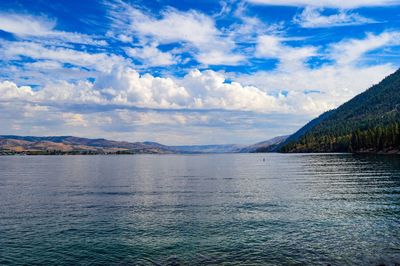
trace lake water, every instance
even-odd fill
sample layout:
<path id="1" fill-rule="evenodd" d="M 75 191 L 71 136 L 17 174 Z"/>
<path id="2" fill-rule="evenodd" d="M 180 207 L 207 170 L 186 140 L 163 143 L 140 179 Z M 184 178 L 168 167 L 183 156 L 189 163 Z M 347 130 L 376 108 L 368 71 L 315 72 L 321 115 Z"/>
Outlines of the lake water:
<path id="1" fill-rule="evenodd" d="M 217 155 L 161 155 L 0 157 L 0 264 L 83 265 L 218 265 L 223 263 L 257 265 L 343 265 L 347 264 L 371 265 L 400 263 L 400 156 L 360 156 L 341 154 L 312 155 L 254 154 L 223 154 Z"/>

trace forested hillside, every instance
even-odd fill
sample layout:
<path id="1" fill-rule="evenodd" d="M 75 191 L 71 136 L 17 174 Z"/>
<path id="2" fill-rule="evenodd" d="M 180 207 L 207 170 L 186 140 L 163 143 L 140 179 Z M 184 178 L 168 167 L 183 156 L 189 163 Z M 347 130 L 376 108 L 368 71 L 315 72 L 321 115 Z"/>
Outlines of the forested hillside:
<path id="1" fill-rule="evenodd" d="M 322 115 L 323 119 L 318 118 L 318 123 L 309 122 L 307 130 L 301 129 L 295 134 L 298 138 L 291 138 L 281 148 L 281 152 L 369 152 L 374 153 L 378 152 L 393 153 L 399 153 L 400 147 L 400 69 L 386 78 L 363 93 L 357 96 L 333 111 L 328 111 L 329 115 Z M 309 124 L 313 124 L 310 128 Z"/>

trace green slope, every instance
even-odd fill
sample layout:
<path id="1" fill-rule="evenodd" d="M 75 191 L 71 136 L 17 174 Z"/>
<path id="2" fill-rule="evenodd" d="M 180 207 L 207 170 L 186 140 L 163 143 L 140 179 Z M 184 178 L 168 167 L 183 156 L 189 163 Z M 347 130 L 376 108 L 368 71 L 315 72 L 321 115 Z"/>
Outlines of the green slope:
<path id="1" fill-rule="evenodd" d="M 373 86 L 365 92 L 360 94 L 336 109 L 329 112 L 325 119 L 319 119 L 318 123 L 312 123 L 312 127 L 308 126 L 307 130 L 301 129 L 295 134 L 297 138 L 290 138 L 281 148 L 281 152 L 368 152 L 375 153 L 379 152 L 392 153 L 398 153 L 400 142 L 400 69 L 387 77 L 378 84 Z M 302 131 L 302 135 L 297 133 Z"/>

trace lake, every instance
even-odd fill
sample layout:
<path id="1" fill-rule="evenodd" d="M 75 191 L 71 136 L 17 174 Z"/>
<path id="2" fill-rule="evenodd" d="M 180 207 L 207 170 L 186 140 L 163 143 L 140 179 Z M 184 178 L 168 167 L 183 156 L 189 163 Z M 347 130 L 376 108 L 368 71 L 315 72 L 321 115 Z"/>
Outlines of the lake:
<path id="1" fill-rule="evenodd" d="M 53 265 L 217 265 L 227 263 L 231 265 L 329 265 L 371 265 L 400 263 L 400 156 L 366 156 L 343 154 L 217 154 L 213 155 L 143 155 L 97 156 L 0 156 L 0 265 L 30 264 Z"/>

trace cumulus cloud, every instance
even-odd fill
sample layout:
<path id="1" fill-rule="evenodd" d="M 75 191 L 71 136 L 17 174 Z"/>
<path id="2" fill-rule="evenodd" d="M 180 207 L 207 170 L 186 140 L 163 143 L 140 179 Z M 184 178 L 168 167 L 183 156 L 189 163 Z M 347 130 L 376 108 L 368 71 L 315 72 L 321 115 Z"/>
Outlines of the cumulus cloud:
<path id="1" fill-rule="evenodd" d="M 100 91 L 104 98 L 111 102 L 116 104 L 129 105 L 145 108 L 176 108 L 183 107 L 189 98 L 188 92 L 185 88 L 178 86 L 174 80 L 170 78 L 155 77 L 149 74 L 140 75 L 138 72 L 130 68 L 116 68 L 109 74 L 100 77 L 94 86 L 97 91 Z"/>
<path id="2" fill-rule="evenodd" d="M 264 112 L 285 111 L 285 107 L 279 103 L 279 98 L 274 97 L 267 94 L 254 86 L 243 86 L 237 82 L 226 83 L 223 75 L 213 71 L 209 70 L 202 72 L 195 70 L 192 71 L 181 80 L 181 84 L 186 88 L 187 88 L 193 102 L 189 105 L 198 108 L 208 108 L 250 111 Z"/>
<path id="3" fill-rule="evenodd" d="M 293 21 L 299 25 L 304 28 L 319 28 L 328 27 L 343 26 L 358 25 L 370 23 L 376 23 L 376 21 L 362 16 L 356 13 L 352 13 L 347 11 L 340 10 L 338 13 L 330 15 L 322 15 L 323 9 L 319 8 L 310 7 L 306 7 L 299 15 L 296 15 Z"/>
<path id="4" fill-rule="evenodd" d="M 355 0 L 351 1 L 331 0 L 321 0 L 317 1 L 313 0 L 247 0 L 248 2 L 256 4 L 270 5 L 281 6 L 307 6 L 322 7 L 339 8 L 348 9 L 362 7 L 385 6 L 396 5 L 400 4 L 400 1 L 396 0 Z"/>
<path id="5" fill-rule="evenodd" d="M 7 81 L 0 83 L 0 91 L 5 99 L 23 100 L 43 104 L 61 104 L 65 103 L 74 104 L 91 104 L 126 106 L 155 109 L 180 109 L 203 110 L 217 109 L 228 110 L 253 111 L 265 113 L 285 110 L 284 106 L 279 102 L 279 98 L 269 95 L 253 86 L 244 86 L 236 82 L 226 83 L 223 75 L 210 70 L 202 72 L 194 69 L 181 79 L 155 77 L 149 74 L 141 75 L 134 70 L 129 68 L 114 69 L 110 74 L 106 74 L 98 79 L 95 84 L 88 82 L 81 82 L 74 84 L 63 82 L 47 85 L 43 89 L 35 91 L 28 86 L 18 87 L 15 83 Z"/>
<path id="6" fill-rule="evenodd" d="M 204 71 L 193 70 L 181 79 L 155 77 L 149 74 L 140 75 L 133 69 L 123 69 L 115 70 L 99 79 L 96 83 L 84 82 L 73 84 L 65 82 L 49 85 L 40 90 L 35 91 L 28 86 L 18 87 L 15 83 L 7 81 L 0 83 L 0 92 L 3 100 L 35 103 L 44 106 L 57 106 L 62 107 L 80 105 L 97 105 L 101 111 L 101 106 L 109 106 L 110 111 L 134 107 L 150 110 L 203 111 L 210 110 L 249 111 L 257 113 L 286 113 L 316 115 L 335 107 L 377 82 L 383 77 L 395 71 L 391 64 L 373 67 L 357 68 L 349 66 L 338 68 L 330 66 L 312 70 L 304 68 L 295 72 L 286 71 L 281 69 L 273 72 L 259 72 L 253 75 L 244 75 L 237 77 L 238 82 L 227 82 L 222 74 L 210 70 Z M 176 116 L 168 119 L 183 125 L 185 121 L 183 117 Z M 354 74 L 366 78 L 354 81 Z M 140 117 L 135 116 L 137 122 Z M 141 118 L 146 119 L 145 114 Z"/>
<path id="7" fill-rule="evenodd" d="M 21 99 L 28 98 L 34 95 L 34 93 L 31 87 L 27 86 L 22 86 L 18 87 L 14 82 L 8 81 L 2 81 L 4 82 L 0 82 L 0 90 L 1 94 L 0 101 L 3 101 L 11 99 L 19 98 Z"/>

